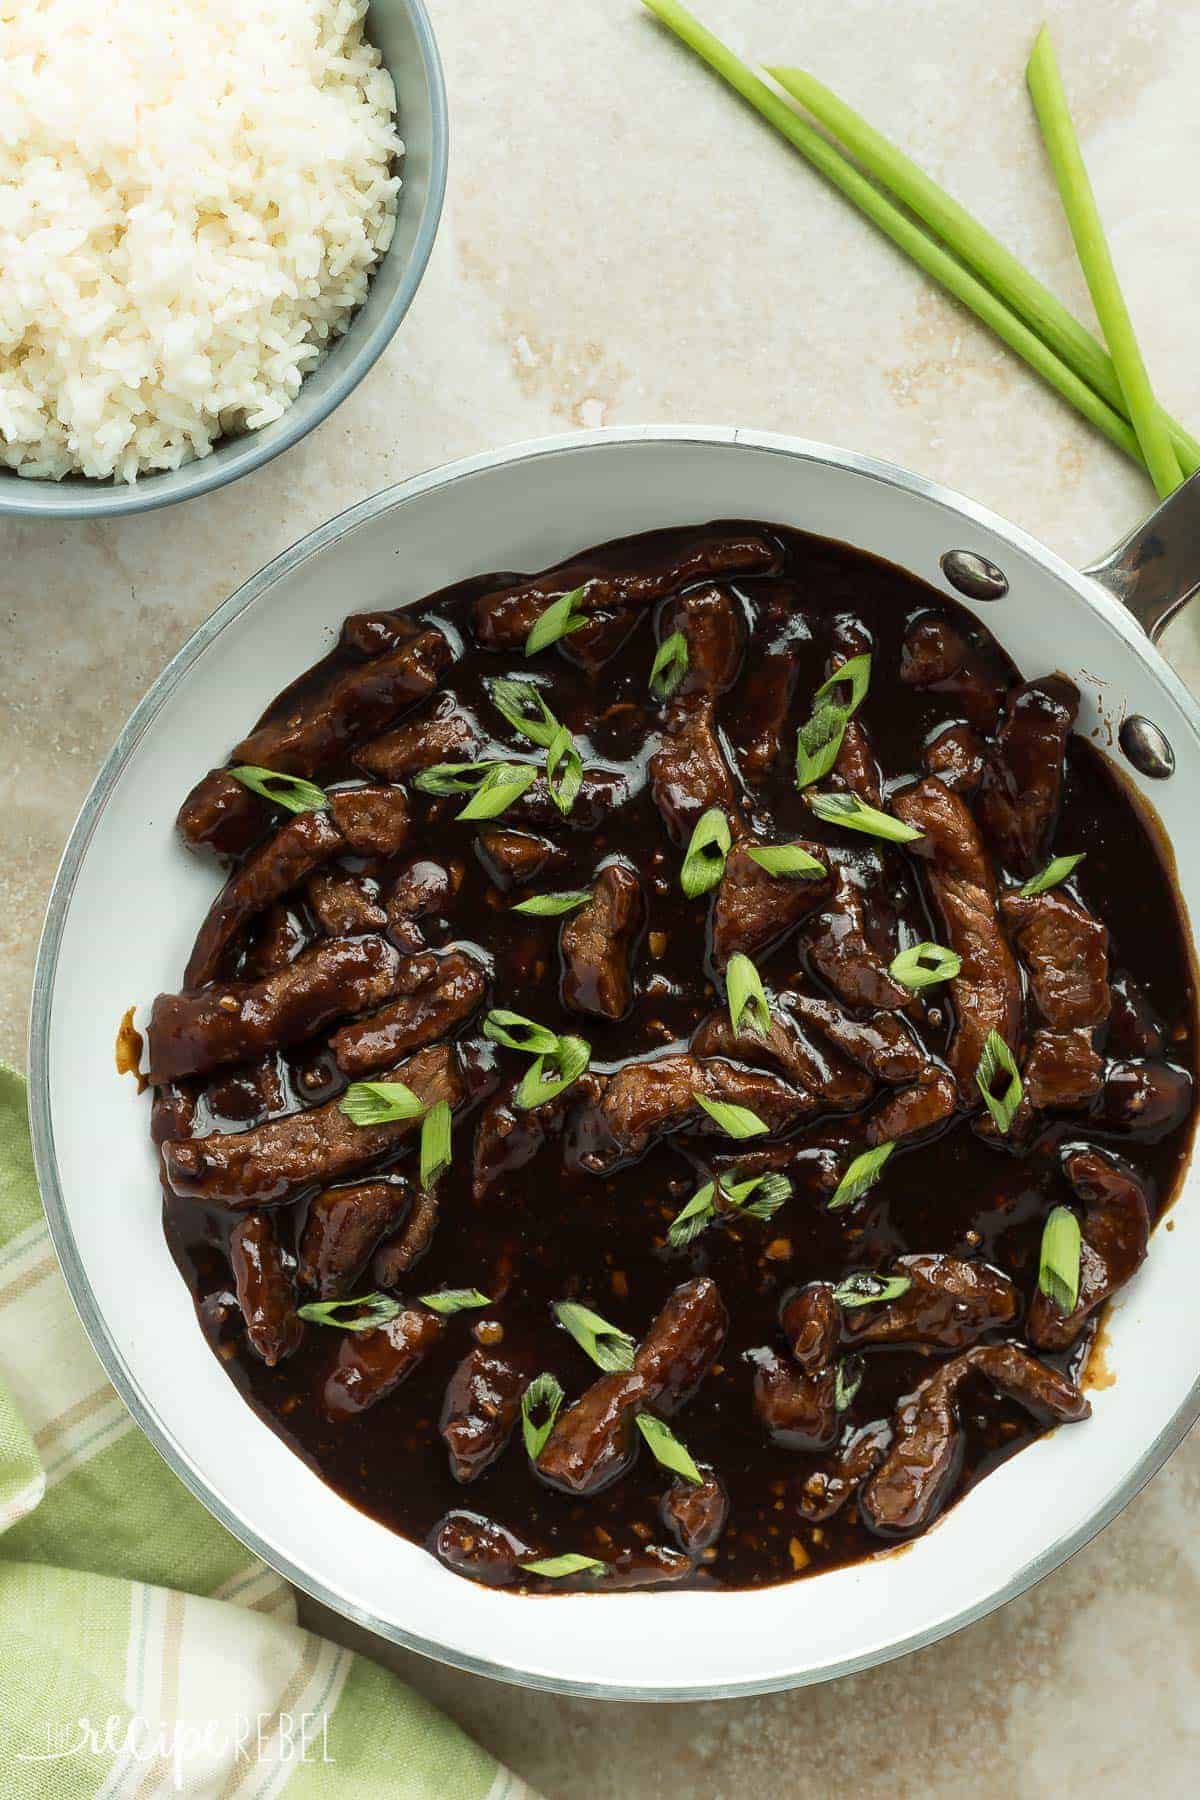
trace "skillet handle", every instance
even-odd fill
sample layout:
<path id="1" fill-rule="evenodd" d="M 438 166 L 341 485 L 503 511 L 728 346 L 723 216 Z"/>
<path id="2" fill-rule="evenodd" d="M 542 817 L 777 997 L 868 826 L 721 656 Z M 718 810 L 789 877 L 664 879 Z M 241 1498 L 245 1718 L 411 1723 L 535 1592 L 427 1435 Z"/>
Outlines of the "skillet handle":
<path id="1" fill-rule="evenodd" d="M 1081 571 L 1108 589 L 1134 615 L 1153 643 L 1158 641 L 1170 620 L 1200 591 L 1200 471 L 1182 485 L 1102 559 Z"/>

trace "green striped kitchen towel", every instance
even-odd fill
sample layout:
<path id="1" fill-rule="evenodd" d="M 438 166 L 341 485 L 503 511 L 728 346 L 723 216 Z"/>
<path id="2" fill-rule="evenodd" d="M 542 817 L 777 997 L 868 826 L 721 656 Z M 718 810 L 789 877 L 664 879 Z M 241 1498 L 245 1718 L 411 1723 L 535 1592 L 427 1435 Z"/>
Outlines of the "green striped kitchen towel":
<path id="1" fill-rule="evenodd" d="M 420 1800 L 523 1800 L 531 1791 L 429 1705 L 375 1665 L 299 1628 L 289 1585 L 224 1531 L 185 1490 L 136 1427 L 106 1379 L 74 1312 L 49 1241 L 33 1171 L 23 1079 L 0 1066 L 0 1791 L 7 1800 L 200 1795 L 229 1800 L 407 1797 Z"/>

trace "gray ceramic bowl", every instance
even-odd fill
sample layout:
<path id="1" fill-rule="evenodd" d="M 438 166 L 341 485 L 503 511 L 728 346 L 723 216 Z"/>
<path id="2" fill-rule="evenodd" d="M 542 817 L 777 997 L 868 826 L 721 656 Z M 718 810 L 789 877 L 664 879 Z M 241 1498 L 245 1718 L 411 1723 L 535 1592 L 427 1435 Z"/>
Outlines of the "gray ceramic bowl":
<path id="1" fill-rule="evenodd" d="M 175 470 L 147 475 L 132 485 L 71 476 L 59 482 L 24 478 L 0 468 L 0 518 L 101 518 L 149 511 L 215 489 L 266 463 L 319 425 L 363 378 L 397 331 L 422 278 L 439 225 L 448 164 L 448 125 L 444 80 L 433 31 L 422 0 L 371 0 L 368 30 L 395 82 L 400 128 L 406 149 L 397 225 L 393 241 L 372 279 L 368 297 L 346 333 L 303 384 L 294 403 L 278 421 L 259 430 L 222 442 L 210 455 Z"/>

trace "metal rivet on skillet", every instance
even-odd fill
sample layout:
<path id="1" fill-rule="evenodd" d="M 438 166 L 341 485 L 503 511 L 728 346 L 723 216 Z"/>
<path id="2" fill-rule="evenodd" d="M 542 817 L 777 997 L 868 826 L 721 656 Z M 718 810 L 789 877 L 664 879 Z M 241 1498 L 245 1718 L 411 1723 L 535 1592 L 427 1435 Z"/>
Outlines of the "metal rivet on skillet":
<path id="1" fill-rule="evenodd" d="M 1176 766 L 1174 752 L 1170 743 L 1160 728 L 1144 716 L 1135 714 L 1127 716 L 1119 729 L 1119 742 L 1123 753 L 1136 770 L 1149 778 L 1166 779 L 1173 774 Z"/>
<path id="2" fill-rule="evenodd" d="M 948 582 L 963 595 L 979 601 L 990 601 L 1002 599 L 1009 591 L 1009 583 L 1003 571 L 989 560 L 974 552 L 962 550 L 952 550 L 942 554 L 940 565 Z"/>

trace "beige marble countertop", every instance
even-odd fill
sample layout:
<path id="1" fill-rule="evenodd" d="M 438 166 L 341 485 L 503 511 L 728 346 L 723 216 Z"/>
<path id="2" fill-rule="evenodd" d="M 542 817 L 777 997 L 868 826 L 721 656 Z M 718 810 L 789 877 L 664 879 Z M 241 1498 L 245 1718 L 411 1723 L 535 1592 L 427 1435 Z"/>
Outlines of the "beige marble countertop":
<path id="1" fill-rule="evenodd" d="M 22 1062 L 35 938 L 59 853 L 86 788 L 132 705 L 187 635 L 236 585 L 307 530 L 371 491 L 452 457 L 563 428 L 649 421 L 731 422 L 798 433 L 892 458 L 985 501 L 1076 562 L 1102 550 L 1151 506 L 1148 483 L 968 317 L 941 296 L 628 0 L 495 5 L 495 0 L 431 0 L 449 80 L 453 145 L 449 203 L 430 269 L 402 334 L 354 397 L 306 443 L 241 484 L 176 509 L 111 525 L 0 526 L 0 1054 Z M 1200 1738 L 1200 1439 L 1194 1437 L 1115 1524 L 1034 1592 L 948 1642 L 868 1674 L 790 1695 L 686 1707 L 611 1706 L 519 1693 L 385 1649 L 381 1653 L 549 1796 L 757 1795 L 1040 1796 L 1070 1788 L 1100 1796 L 1193 1791 Z M 1036 25 L 1049 14 L 1118 262 L 1159 392 L 1179 415 L 1200 426 L 1198 136 L 1200 10 L 1168 0 L 807 0 L 713 0 L 707 18 L 748 54 L 810 67 L 956 189 L 1083 316 L 1087 303 L 1023 89 L 1022 66 Z M 1200 606 L 1171 629 L 1167 654 L 1200 687 Z"/>

